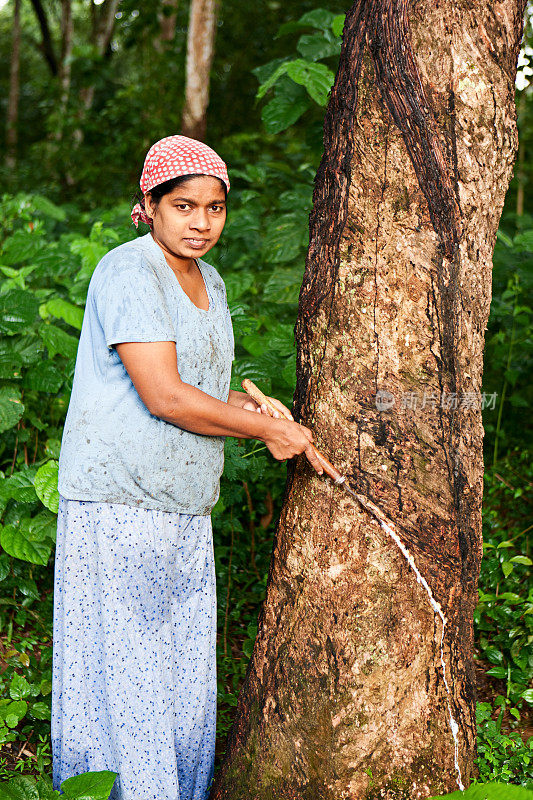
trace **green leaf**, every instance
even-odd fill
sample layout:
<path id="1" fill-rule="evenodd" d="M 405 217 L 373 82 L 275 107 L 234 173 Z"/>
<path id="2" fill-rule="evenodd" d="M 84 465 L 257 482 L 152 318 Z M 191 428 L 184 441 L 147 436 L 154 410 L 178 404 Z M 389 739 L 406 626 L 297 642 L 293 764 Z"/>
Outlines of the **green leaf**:
<path id="1" fill-rule="evenodd" d="M 61 797 L 60 792 L 53 789 L 52 781 L 49 776 L 42 774 L 37 781 L 37 787 L 39 794 L 39 800 L 56 800 Z"/>
<path id="2" fill-rule="evenodd" d="M 302 35 L 298 41 L 297 48 L 302 57 L 310 61 L 316 61 L 320 59 L 340 55 L 341 43 L 340 39 L 333 34 L 330 29 L 322 33 L 318 33 Z"/>
<path id="3" fill-rule="evenodd" d="M 448 795 L 430 798 L 429 800 L 533 800 L 533 793 L 519 786 L 514 786 L 507 783 L 492 783 L 478 784 L 471 786 L 465 791 L 456 791 Z"/>
<path id="4" fill-rule="evenodd" d="M 289 387 L 294 388 L 296 381 L 296 353 L 288 358 L 286 363 L 281 372 L 282 377 L 285 382 Z"/>
<path id="5" fill-rule="evenodd" d="M 39 800 L 39 793 L 34 779 L 26 776 L 17 775 L 10 780 L 0 784 L 0 796 L 1 800 Z"/>
<path id="6" fill-rule="evenodd" d="M 36 719 L 45 720 L 51 720 L 51 711 L 49 707 L 43 702 L 37 702 L 30 706 L 29 710 L 29 714 Z"/>
<path id="7" fill-rule="evenodd" d="M 504 600 L 511 604 L 523 602 L 523 598 L 521 598 L 518 594 L 510 592 L 504 592 L 499 595 L 499 599 Z"/>
<path id="8" fill-rule="evenodd" d="M 16 425 L 21 418 L 24 412 L 24 406 L 21 400 L 21 392 L 17 387 L 9 385 L 0 387 L 0 432 L 6 431 Z"/>
<path id="9" fill-rule="evenodd" d="M 52 358 L 58 353 L 69 359 L 75 357 L 77 353 L 78 339 L 67 333 L 62 329 L 52 324 L 43 323 L 39 328 L 39 333 L 43 342 L 49 351 L 49 357 Z"/>
<path id="10" fill-rule="evenodd" d="M 17 230 L 14 234 L 7 238 L 4 244 L 0 258 L 3 264 L 12 265 L 32 260 L 33 256 L 37 255 L 43 246 L 43 239 L 35 233 L 25 230 Z"/>
<path id="11" fill-rule="evenodd" d="M 485 648 L 484 654 L 488 661 L 493 664 L 502 664 L 504 660 L 503 652 L 494 648 Z"/>
<path id="12" fill-rule="evenodd" d="M 286 72 L 296 83 L 304 86 L 313 100 L 322 106 L 327 105 L 328 95 L 334 82 L 335 77 L 333 72 L 329 68 L 322 64 L 297 59 L 291 62 L 288 62 Z"/>
<path id="13" fill-rule="evenodd" d="M 10 567 L 10 560 L 7 554 L 1 552 L 0 557 L 0 581 L 2 581 L 9 575 L 11 570 Z"/>
<path id="14" fill-rule="evenodd" d="M 84 313 L 83 309 L 61 298 L 53 298 L 44 304 L 45 310 L 54 317 L 63 319 L 66 323 L 81 331 L 83 321 Z"/>
<path id="15" fill-rule="evenodd" d="M 84 238 L 80 238 L 73 241 L 70 246 L 72 253 L 81 256 L 82 267 L 77 276 L 78 279 L 89 279 L 98 263 L 107 252 L 109 248 L 105 245 L 93 240 Z"/>
<path id="16" fill-rule="evenodd" d="M 279 28 L 274 38 L 277 39 L 288 34 L 301 31 L 303 29 L 311 26 L 303 25 L 298 21 L 292 20 L 282 24 Z"/>
<path id="17" fill-rule="evenodd" d="M 253 69 L 252 72 L 257 78 L 260 84 L 263 84 L 277 69 L 280 65 L 287 62 L 289 60 L 286 58 L 279 58 L 271 61 L 266 64 L 260 66 Z"/>
<path id="18" fill-rule="evenodd" d="M 513 242 L 511 238 L 500 229 L 497 232 L 497 239 L 503 242 L 507 247 L 512 248 L 513 246 Z"/>
<path id="19" fill-rule="evenodd" d="M 44 350 L 43 344 L 36 332 L 25 336 L 17 337 L 13 342 L 13 348 L 20 356 L 24 365 L 29 366 L 41 360 Z"/>
<path id="20" fill-rule="evenodd" d="M 514 563 L 528 566 L 532 566 L 533 564 L 533 560 L 530 558 L 526 556 L 522 555 L 517 555 L 510 559 L 512 563 Z"/>
<path id="21" fill-rule="evenodd" d="M 300 255 L 304 258 L 304 251 L 308 243 L 308 230 L 305 217 L 300 213 L 296 212 L 279 215 L 269 223 L 263 241 L 262 249 L 265 259 L 269 263 L 281 263 L 291 261 Z"/>
<path id="22" fill-rule="evenodd" d="M 38 300 L 28 291 L 20 289 L 16 289 L 0 296 L 0 333 L 9 334 L 13 334 L 27 329 L 36 318 L 38 314 L 39 304 Z"/>
<path id="23" fill-rule="evenodd" d="M 20 376 L 22 365 L 22 359 L 19 353 L 17 353 L 11 345 L 7 343 L 0 343 L 0 378 L 8 380 Z"/>
<path id="24" fill-rule="evenodd" d="M 528 704 L 533 705 L 533 689 L 527 689 L 520 695 Z"/>
<path id="25" fill-rule="evenodd" d="M 505 680 L 507 677 L 507 670 L 503 667 L 494 667 L 488 670 L 487 670 L 486 674 L 501 680 Z"/>
<path id="26" fill-rule="evenodd" d="M 45 506 L 53 512 L 57 514 L 59 501 L 58 484 L 58 462 L 52 459 L 39 468 L 35 477 L 34 485 L 36 493 Z"/>
<path id="27" fill-rule="evenodd" d="M 19 578 L 17 582 L 17 590 L 21 592 L 25 596 L 30 598 L 40 600 L 40 595 L 37 586 L 34 580 L 29 578 Z"/>
<path id="28" fill-rule="evenodd" d="M 310 106 L 309 100 L 305 98 L 295 101 L 290 98 L 279 96 L 275 96 L 262 110 L 261 117 L 266 129 L 267 133 L 278 133 L 286 129 L 292 125 L 307 111 Z"/>
<path id="29" fill-rule="evenodd" d="M 274 354 L 268 352 L 258 357 L 236 360 L 234 367 L 235 377 L 241 379 L 247 377 L 257 384 L 261 384 L 262 391 L 267 395 L 271 393 L 271 384 L 272 376 L 280 373 L 280 358 Z"/>
<path id="30" fill-rule="evenodd" d="M 301 25 L 317 28 L 326 31 L 331 28 L 332 23 L 335 18 L 335 14 L 328 10 L 323 8 L 318 8 L 308 12 L 307 12 L 300 17 L 298 21 Z"/>
<path id="31" fill-rule="evenodd" d="M 334 35 L 338 37 L 342 37 L 346 15 L 344 14 L 339 14 L 334 17 L 331 24 L 331 29 Z"/>
<path id="32" fill-rule="evenodd" d="M 34 366 L 25 374 L 23 384 L 25 388 L 54 394 L 58 392 L 64 381 L 64 377 L 58 369 L 51 361 L 48 360 Z"/>
<path id="33" fill-rule="evenodd" d="M 243 643 L 243 652 L 246 658 L 248 659 L 251 657 L 253 649 L 254 642 L 250 639 L 246 639 Z"/>
<path id="34" fill-rule="evenodd" d="M 13 499 L 23 503 L 30 503 L 37 500 L 33 482 L 37 471 L 36 467 L 26 467 L 0 482 L 0 496 L 6 500 Z"/>
<path id="35" fill-rule="evenodd" d="M 15 700 L 4 705 L 0 705 L 0 720 L 7 720 L 8 716 L 16 720 L 14 724 L 9 724 L 9 727 L 15 727 L 21 719 L 23 719 L 27 711 L 28 703 L 23 700 Z"/>
<path id="36" fill-rule="evenodd" d="M 30 520 L 30 528 L 32 540 L 45 542 L 49 540 L 55 543 L 57 530 L 57 515 L 50 510 L 44 509 Z"/>
<path id="37" fill-rule="evenodd" d="M 64 797 L 69 800 L 108 800 L 109 796 L 117 775 L 117 773 L 107 770 L 102 771 L 88 772 L 67 779 L 61 783 L 61 788 L 64 793 Z"/>
<path id="38" fill-rule="evenodd" d="M 65 210 L 51 202 L 48 198 L 40 195 L 32 195 L 31 199 L 34 210 L 43 216 L 48 217 L 56 221 L 65 221 L 67 216 Z"/>
<path id="39" fill-rule="evenodd" d="M 533 230 L 528 230 L 520 233 L 515 236 L 513 242 L 514 247 L 522 251 L 528 251 L 533 253 Z"/>
<path id="40" fill-rule="evenodd" d="M 277 81 L 282 75 L 286 74 L 290 63 L 294 63 L 286 61 L 279 64 L 276 68 L 260 86 L 257 91 L 256 96 L 257 99 L 262 99 L 266 93 Z"/>
<path id="41" fill-rule="evenodd" d="M 506 578 L 511 574 L 514 568 L 514 566 L 511 562 L 507 561 L 503 561 L 501 565 L 503 573 Z"/>
<path id="42" fill-rule="evenodd" d="M 264 300 L 272 302 L 297 303 L 302 280 L 303 271 L 303 267 L 280 268 L 273 273 L 267 281 L 264 287 L 263 296 Z"/>
<path id="43" fill-rule="evenodd" d="M 14 525 L 6 525 L 0 531 L 0 544 L 7 553 L 21 560 L 36 564 L 40 564 L 46 567 L 52 551 L 52 543 L 48 538 L 44 539 L 41 531 L 38 526 L 32 526 L 32 520 L 28 518 L 23 518 L 18 527 Z"/>
<path id="44" fill-rule="evenodd" d="M 228 304 L 233 305 L 237 299 L 249 289 L 254 284 L 255 278 L 251 271 L 246 272 L 242 272 L 235 272 L 229 273 L 225 280 Z"/>
<path id="45" fill-rule="evenodd" d="M 24 676 L 14 673 L 10 683 L 9 693 L 12 700 L 21 700 L 31 694 L 31 686 Z"/>

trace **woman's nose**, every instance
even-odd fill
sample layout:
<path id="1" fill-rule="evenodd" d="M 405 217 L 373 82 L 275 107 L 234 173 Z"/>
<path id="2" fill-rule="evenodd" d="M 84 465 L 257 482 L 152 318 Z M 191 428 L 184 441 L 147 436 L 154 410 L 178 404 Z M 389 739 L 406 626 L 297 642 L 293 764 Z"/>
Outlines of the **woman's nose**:
<path id="1" fill-rule="evenodd" d="M 190 227 L 199 230 L 206 230 L 210 228 L 210 223 L 209 216 L 204 209 L 197 209 L 193 219 L 191 218 Z"/>

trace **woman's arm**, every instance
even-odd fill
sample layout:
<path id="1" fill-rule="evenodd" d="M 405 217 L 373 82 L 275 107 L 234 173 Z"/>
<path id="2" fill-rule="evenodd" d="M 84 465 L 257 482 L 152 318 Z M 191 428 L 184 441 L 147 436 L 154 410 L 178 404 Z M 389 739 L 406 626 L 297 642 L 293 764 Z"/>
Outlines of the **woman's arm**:
<path id="1" fill-rule="evenodd" d="M 177 358 L 175 341 L 162 342 L 125 342 L 116 344 L 116 349 L 140 397 L 151 414 L 192 432 L 207 435 L 233 436 L 240 438 L 256 438 L 262 440 L 277 460 L 284 460 L 304 451 L 313 467 L 321 474 L 323 470 L 312 448 L 313 435 L 309 429 L 293 421 L 257 413 L 214 398 L 196 387 L 182 381 L 177 368 Z"/>
<path id="2" fill-rule="evenodd" d="M 227 402 L 231 405 L 242 408 L 244 405 L 244 403 L 251 399 L 247 393 L 237 391 L 230 389 Z"/>

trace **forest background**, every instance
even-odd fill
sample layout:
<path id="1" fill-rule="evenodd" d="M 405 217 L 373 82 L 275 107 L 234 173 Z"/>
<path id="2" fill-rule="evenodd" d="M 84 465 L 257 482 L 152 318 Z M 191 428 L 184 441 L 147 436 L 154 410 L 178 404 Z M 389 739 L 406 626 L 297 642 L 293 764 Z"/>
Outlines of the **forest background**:
<path id="1" fill-rule="evenodd" d="M 106 250 L 138 235 L 128 216 L 146 151 L 161 136 L 193 130 L 184 119 L 185 100 L 194 90 L 187 78 L 187 39 L 193 5 L 175 0 L 91 0 L 11 0 L 0 8 L 0 101 L 5 121 L 0 204 L 0 679 L 0 782 L 17 775 L 44 776 L 39 790 L 44 798 L 51 769 L 50 718 L 53 558 L 57 504 L 57 462 L 88 282 L 95 266 Z M 318 9 L 313 2 L 225 0 L 217 5 L 203 2 L 215 30 L 207 114 L 195 123 L 206 128 L 205 140 L 228 162 L 231 183 L 228 220 L 221 242 L 207 257 L 225 278 L 236 340 L 232 389 L 246 376 L 290 407 L 295 383 L 294 325 L 306 251 L 314 175 L 320 161 L 324 110 L 336 70 L 346 4 L 333 1 Z M 519 154 L 505 204 L 494 255 L 493 295 L 486 341 L 483 383 L 484 459 L 484 550 L 475 623 L 478 684 L 478 766 L 481 779 L 533 787 L 533 593 L 530 587 L 533 486 L 532 364 L 533 202 L 533 57 L 532 8 L 528 8 L 517 82 Z M 218 764 L 256 633 L 257 613 L 264 596 L 273 533 L 283 498 L 286 464 L 274 461 L 258 441 L 227 439 L 220 498 L 213 512 L 218 601 Z M 19 783 L 20 796 L 38 797 L 31 782 Z"/>

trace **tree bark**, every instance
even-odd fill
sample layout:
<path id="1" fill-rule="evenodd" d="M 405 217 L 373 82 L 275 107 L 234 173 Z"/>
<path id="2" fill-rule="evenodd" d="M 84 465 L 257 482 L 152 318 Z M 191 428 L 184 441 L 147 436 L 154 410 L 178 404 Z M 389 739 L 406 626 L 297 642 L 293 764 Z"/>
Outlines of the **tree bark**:
<path id="1" fill-rule="evenodd" d="M 62 0 L 61 5 L 62 12 L 61 19 L 61 58 L 59 68 L 59 80 L 60 90 L 58 124 L 55 134 L 56 141 L 61 141 L 63 136 L 63 128 L 67 113 L 68 103 L 70 94 L 71 76 L 71 60 L 73 40 L 73 20 L 71 0 Z"/>
<path id="2" fill-rule="evenodd" d="M 217 0 L 191 0 L 187 49 L 185 103 L 182 116 L 182 124 L 181 128 L 183 135 L 202 140 L 206 137 L 206 116 L 209 99 L 209 93 L 210 71 L 214 53 L 214 45 L 217 15 Z"/>
<path id="3" fill-rule="evenodd" d="M 42 39 L 41 40 L 40 48 L 53 76 L 57 75 L 58 71 L 58 66 L 48 22 L 48 18 L 40 0 L 31 0 L 32 5 L 39 24 Z"/>
<path id="4" fill-rule="evenodd" d="M 174 40 L 177 20 L 178 0 L 161 0 L 160 10 L 157 15 L 160 28 L 158 34 L 153 40 L 153 47 L 159 53 L 163 53 L 166 47 Z"/>
<path id="5" fill-rule="evenodd" d="M 481 518 L 483 475 L 481 396 L 484 338 L 490 308 L 492 252 L 517 147 L 514 83 L 526 0 L 376 0 L 357 0 L 346 17 L 341 58 L 324 125 L 324 155 L 316 178 L 309 247 L 297 318 L 297 382 L 293 415 L 314 430 L 316 446 L 346 475 L 351 486 L 382 509 L 428 585 L 429 594 L 393 537 L 339 486 L 317 476 L 302 457 L 289 466 L 284 504 L 276 531 L 265 602 L 259 615 L 257 636 L 223 761 L 211 794 L 212 800 L 318 800 L 422 799 L 468 785 L 475 772 L 475 685 L 473 665 L 473 620 L 482 547 Z"/>
<path id="6" fill-rule="evenodd" d="M 17 157 L 18 133 L 18 119 L 20 84 L 20 40 L 21 36 L 20 23 L 20 0 L 14 0 L 13 15 L 12 40 L 12 47 L 10 67 L 10 83 L 6 123 L 6 149 L 5 164 L 8 169 L 12 170 L 16 169 Z"/>

